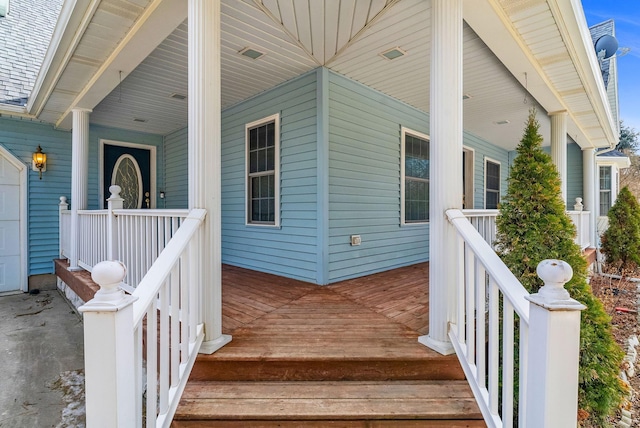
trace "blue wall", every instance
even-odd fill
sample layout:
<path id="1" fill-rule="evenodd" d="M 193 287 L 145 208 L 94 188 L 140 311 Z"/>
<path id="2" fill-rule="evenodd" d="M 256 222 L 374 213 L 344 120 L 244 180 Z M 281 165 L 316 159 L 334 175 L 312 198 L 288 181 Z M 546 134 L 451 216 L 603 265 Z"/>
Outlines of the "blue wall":
<path id="1" fill-rule="evenodd" d="M 0 118 L 0 144 L 28 166 L 28 275 L 53 273 L 53 259 L 58 257 L 59 247 L 58 214 L 59 197 L 63 195 L 70 199 L 71 187 L 71 132 L 56 130 L 52 126 L 25 120 Z M 163 181 L 162 162 L 162 137 L 158 136 L 108 128 L 91 126 L 90 130 L 88 203 L 91 210 L 98 207 L 98 139 L 107 139 L 157 145 L 159 149 L 157 154 L 159 163 L 158 176 L 159 183 Z M 38 173 L 31 171 L 31 156 L 39 144 L 47 155 L 47 171 L 43 173 L 42 181 L 38 177 Z"/>
<path id="2" fill-rule="evenodd" d="M 429 260 L 429 224 L 411 224 L 402 226 L 400 215 L 401 203 L 400 186 L 401 126 L 429 135 L 429 118 L 428 114 L 335 73 L 329 72 L 329 283 Z M 474 150 L 474 206 L 481 209 L 484 205 L 484 158 L 487 156 L 501 163 L 502 191 L 506 191 L 506 181 L 508 174 L 508 152 L 465 132 L 463 145 Z M 350 238 L 353 234 L 362 236 L 361 246 L 350 246 Z"/>
<path id="3" fill-rule="evenodd" d="M 579 145 L 569 138 L 567 146 L 567 200 L 566 202 L 568 210 L 574 210 L 575 198 L 580 197 L 584 199 L 583 192 L 583 163 L 582 150 Z M 543 151 L 550 155 L 551 155 L 551 150 L 550 146 L 543 147 Z"/>
<path id="4" fill-rule="evenodd" d="M 158 208 L 188 208 L 188 128 L 184 128 L 164 136 L 163 146 L 165 155 L 164 160 L 165 183 L 163 189 L 166 197 L 164 201 L 158 204 Z"/>
<path id="5" fill-rule="evenodd" d="M 567 209 L 572 210 L 574 209 L 575 202 L 575 198 L 579 197 L 584 199 L 583 182 L 583 163 L 582 150 L 577 143 L 572 143 L 567 145 Z"/>
<path id="6" fill-rule="evenodd" d="M 316 72 L 314 71 L 284 84 L 224 111 L 222 117 L 222 257 L 224 263 L 277 274 L 316 283 L 317 192 L 316 107 Z M 280 190 L 281 228 L 245 225 L 245 124 L 280 112 Z"/>

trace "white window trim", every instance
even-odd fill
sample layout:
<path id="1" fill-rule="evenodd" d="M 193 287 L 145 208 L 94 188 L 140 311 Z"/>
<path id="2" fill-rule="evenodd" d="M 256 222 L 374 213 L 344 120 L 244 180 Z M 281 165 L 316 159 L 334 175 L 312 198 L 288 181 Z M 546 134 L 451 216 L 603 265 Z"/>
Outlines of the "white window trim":
<path id="1" fill-rule="evenodd" d="M 499 165 L 500 169 L 500 174 L 498 184 L 498 188 L 499 202 L 501 198 L 502 186 L 502 178 L 501 180 L 502 172 L 502 167 L 501 162 L 489 157 L 485 156 L 484 159 L 484 180 L 483 199 L 483 203 L 484 209 L 487 209 L 486 205 L 487 203 L 487 162 L 490 162 Z"/>
<path id="2" fill-rule="evenodd" d="M 280 113 L 276 114 L 245 124 L 245 216 L 245 226 L 268 228 L 280 228 L 280 132 Z M 250 202 L 249 191 L 249 142 L 248 133 L 250 129 L 273 121 L 274 123 L 275 132 L 274 139 L 274 149 L 275 153 L 274 166 L 274 178 L 275 194 L 274 207 L 275 211 L 274 216 L 274 223 L 254 223 L 250 221 L 249 214 L 249 206 Z"/>
<path id="3" fill-rule="evenodd" d="M 400 170 L 400 197 L 401 195 L 400 204 L 400 222 L 401 226 L 415 226 L 429 224 L 429 221 L 415 222 L 406 222 L 405 217 L 405 140 L 405 136 L 408 134 L 418 138 L 423 139 L 429 142 L 429 151 L 430 149 L 431 141 L 429 135 L 401 126 L 401 147 Z M 429 176 L 429 181 L 432 179 Z"/>
<path id="4" fill-rule="evenodd" d="M 601 195 L 603 191 L 607 191 L 607 189 L 600 189 L 601 181 L 601 176 L 600 172 L 601 168 L 609 168 L 610 172 L 610 187 L 608 191 L 610 195 L 609 200 L 610 201 L 609 210 L 613 207 L 617 198 L 617 189 L 613 190 L 616 186 L 615 180 L 616 176 L 616 169 L 612 163 L 599 163 L 597 170 L 597 187 L 598 185 L 597 191 L 598 199 L 597 203 L 598 217 L 607 217 L 607 214 L 601 214 Z"/>

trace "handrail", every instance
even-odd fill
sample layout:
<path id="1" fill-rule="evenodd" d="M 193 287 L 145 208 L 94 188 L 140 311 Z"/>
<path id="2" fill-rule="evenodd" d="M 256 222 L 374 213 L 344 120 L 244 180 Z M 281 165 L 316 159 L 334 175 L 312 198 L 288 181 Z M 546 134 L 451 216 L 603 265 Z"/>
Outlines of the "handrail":
<path id="1" fill-rule="evenodd" d="M 114 215 L 119 216 L 126 216 L 126 215 L 142 217 L 185 217 L 190 214 L 188 209 L 114 209 L 113 211 Z"/>
<path id="2" fill-rule="evenodd" d="M 461 247 L 461 279 L 457 287 L 457 317 L 450 330 L 449 336 L 488 427 L 512 426 L 515 417 L 513 413 L 516 408 L 523 414 L 526 401 L 526 357 L 528 348 L 529 304 L 526 299 L 529 294 L 461 210 L 449 210 L 445 213 L 456 230 Z M 518 406 L 514 402 L 514 366 L 519 359 L 519 391 Z M 514 314 L 518 314 L 520 346 L 516 357 L 514 342 L 516 336 Z M 488 342 L 488 356 L 485 346 Z M 500 394 L 500 383 L 502 383 L 502 393 Z M 488 325 L 485 312 L 488 312 Z"/>

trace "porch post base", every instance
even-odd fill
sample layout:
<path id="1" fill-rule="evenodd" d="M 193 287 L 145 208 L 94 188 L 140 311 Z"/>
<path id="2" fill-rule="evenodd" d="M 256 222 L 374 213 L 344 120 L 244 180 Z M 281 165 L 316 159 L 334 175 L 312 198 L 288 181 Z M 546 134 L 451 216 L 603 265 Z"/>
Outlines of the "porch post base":
<path id="1" fill-rule="evenodd" d="M 199 353 L 204 354 L 212 354 L 227 344 L 232 341 L 232 336 L 224 334 L 213 340 L 203 342 L 199 350 Z"/>
<path id="2" fill-rule="evenodd" d="M 450 355 L 456 352 L 451 342 L 447 342 L 436 340 L 432 338 L 428 335 L 418 336 L 418 341 L 425 346 L 443 355 Z"/>

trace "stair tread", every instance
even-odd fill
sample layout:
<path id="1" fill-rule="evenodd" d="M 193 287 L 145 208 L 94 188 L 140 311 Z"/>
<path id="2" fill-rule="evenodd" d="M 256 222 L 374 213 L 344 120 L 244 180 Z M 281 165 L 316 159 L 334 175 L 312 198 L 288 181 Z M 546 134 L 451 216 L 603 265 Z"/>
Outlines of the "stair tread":
<path id="1" fill-rule="evenodd" d="M 396 381 L 388 382 L 366 381 L 296 381 L 290 382 L 190 382 L 186 387 L 175 419 L 224 420 L 253 419 L 258 420 L 304 420 L 395 419 L 480 419 L 481 416 L 469 387 L 465 381 Z"/>

